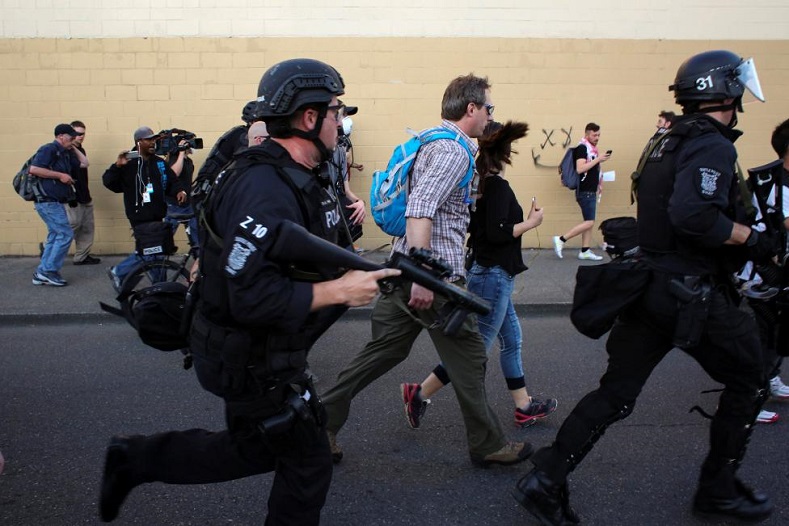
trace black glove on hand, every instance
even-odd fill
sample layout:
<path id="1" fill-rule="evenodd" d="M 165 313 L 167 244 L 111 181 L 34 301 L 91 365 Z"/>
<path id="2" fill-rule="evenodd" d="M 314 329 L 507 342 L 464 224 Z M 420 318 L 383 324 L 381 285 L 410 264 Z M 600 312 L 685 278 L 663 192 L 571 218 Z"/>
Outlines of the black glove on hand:
<path id="1" fill-rule="evenodd" d="M 750 259 L 757 263 L 769 261 L 777 253 L 775 239 L 771 236 L 765 233 L 761 233 L 752 229 L 750 234 L 745 243 L 748 251 L 748 255 Z"/>

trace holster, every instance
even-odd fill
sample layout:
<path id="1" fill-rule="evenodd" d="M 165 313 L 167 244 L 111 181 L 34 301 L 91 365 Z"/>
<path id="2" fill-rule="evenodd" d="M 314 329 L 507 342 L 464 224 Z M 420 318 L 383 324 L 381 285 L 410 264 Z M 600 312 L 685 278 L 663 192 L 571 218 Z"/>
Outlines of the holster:
<path id="1" fill-rule="evenodd" d="M 706 327 L 712 291 L 712 285 L 698 276 L 673 277 L 669 282 L 669 291 L 678 301 L 678 308 L 677 319 L 673 339 L 673 345 L 683 349 L 695 347 L 699 344 Z"/>
<path id="2" fill-rule="evenodd" d="M 325 409 L 313 385 L 308 379 L 303 382 L 290 384 L 286 388 L 285 399 L 282 410 L 275 414 L 264 419 L 258 424 L 258 428 L 267 446 L 276 453 L 280 453 L 297 448 L 301 450 L 308 450 L 319 441 L 326 421 Z"/>

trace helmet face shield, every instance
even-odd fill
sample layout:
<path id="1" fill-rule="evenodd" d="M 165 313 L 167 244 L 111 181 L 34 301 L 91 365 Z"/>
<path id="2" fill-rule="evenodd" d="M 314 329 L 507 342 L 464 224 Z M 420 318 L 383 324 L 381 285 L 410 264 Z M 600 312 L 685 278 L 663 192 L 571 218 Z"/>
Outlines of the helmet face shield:
<path id="1" fill-rule="evenodd" d="M 741 63 L 737 69 L 737 79 L 746 89 L 744 94 L 743 101 L 744 104 L 755 102 L 757 101 L 764 102 L 765 100 L 761 87 L 753 58 L 749 58 Z"/>

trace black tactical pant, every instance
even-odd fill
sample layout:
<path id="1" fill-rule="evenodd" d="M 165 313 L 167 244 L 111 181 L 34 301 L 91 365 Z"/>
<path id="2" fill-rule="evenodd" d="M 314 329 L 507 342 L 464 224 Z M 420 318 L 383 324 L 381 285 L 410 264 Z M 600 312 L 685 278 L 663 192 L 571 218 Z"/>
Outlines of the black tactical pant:
<path id="1" fill-rule="evenodd" d="M 232 393 L 224 393 L 227 430 L 217 432 L 195 429 L 132 437 L 130 453 L 134 463 L 135 476 L 139 482 L 163 482 L 173 484 L 202 484 L 228 481 L 274 471 L 275 475 L 269 495 L 266 525 L 318 525 L 333 474 L 330 450 L 324 427 L 315 421 L 301 421 L 288 432 L 266 437 L 258 426 L 269 416 L 281 414 L 287 393 L 292 391 L 287 384 L 271 389 L 263 388 L 251 379 Z M 220 393 L 226 381 L 222 374 L 222 363 L 217 351 L 200 345 L 193 336 L 199 327 L 193 326 L 192 349 L 196 374 L 202 386 L 215 394 Z"/>
<path id="2" fill-rule="evenodd" d="M 754 313 L 754 317 L 759 330 L 759 334 L 763 352 L 764 366 L 768 381 L 772 378 L 779 375 L 783 358 L 787 353 L 785 337 L 780 331 L 787 329 L 780 327 L 786 322 L 786 318 L 774 300 L 763 301 L 757 300 L 749 300 L 748 303 Z"/>
<path id="3" fill-rule="evenodd" d="M 607 341 L 608 366 L 598 389 L 586 395 L 576 406 L 561 427 L 553 444 L 538 451 L 532 458 L 533 464 L 557 483 L 564 483 L 568 474 L 583 459 L 610 424 L 629 415 L 642 388 L 654 369 L 673 347 L 672 340 L 677 318 L 677 300 L 668 290 L 669 274 L 655 273 L 644 294 L 638 302 L 618 319 Z M 683 350 L 694 358 L 711 377 L 724 386 L 711 426 L 710 452 L 702 469 L 701 487 L 713 485 L 712 492 L 721 496 L 735 495 L 734 472 L 744 454 L 750 429 L 763 402 L 763 389 L 766 383 L 758 334 L 754 321 L 747 313 L 740 311 L 724 290 L 717 288 L 712 292 L 706 326 L 699 346 Z"/>

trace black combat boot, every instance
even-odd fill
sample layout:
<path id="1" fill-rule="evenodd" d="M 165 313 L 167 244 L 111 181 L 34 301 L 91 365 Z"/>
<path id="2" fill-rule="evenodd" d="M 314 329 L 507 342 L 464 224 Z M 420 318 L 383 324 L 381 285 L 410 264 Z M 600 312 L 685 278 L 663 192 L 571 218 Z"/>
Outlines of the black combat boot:
<path id="1" fill-rule="evenodd" d="M 107 451 L 101 486 L 100 500 L 99 504 L 101 521 L 110 522 L 115 519 L 124 500 L 134 487 L 142 483 L 135 474 L 130 456 L 131 439 L 127 437 L 115 436 L 110 441 Z"/>
<path id="2" fill-rule="evenodd" d="M 734 476 L 735 465 L 732 463 L 721 468 L 712 473 L 707 465 L 703 468 L 698 490 L 694 498 L 693 509 L 697 515 L 713 517 L 726 517 L 755 522 L 766 520 L 771 514 L 773 510 L 772 502 L 766 494 L 749 487 Z"/>
<path id="3" fill-rule="evenodd" d="M 535 468 L 525 476 L 518 481 L 512 495 L 524 508 L 546 526 L 569 526 L 581 523 L 579 517 L 569 505 L 569 491 L 566 483 L 562 484 L 555 483 L 543 472 Z"/>

